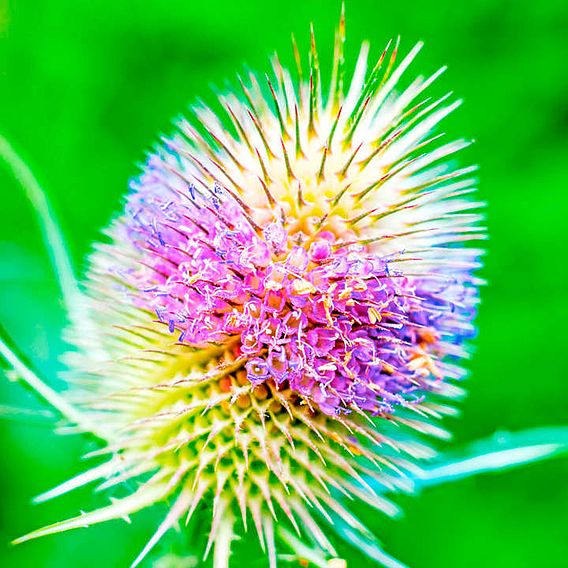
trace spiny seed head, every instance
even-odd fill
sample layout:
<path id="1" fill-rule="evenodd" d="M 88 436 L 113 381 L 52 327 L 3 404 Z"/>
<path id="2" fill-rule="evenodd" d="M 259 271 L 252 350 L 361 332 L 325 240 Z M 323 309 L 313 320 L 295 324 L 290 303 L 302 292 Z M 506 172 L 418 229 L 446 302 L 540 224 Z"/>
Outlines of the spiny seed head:
<path id="1" fill-rule="evenodd" d="M 206 106 L 193 107 L 194 118 L 179 122 L 179 131 L 148 159 L 141 176 L 133 182 L 124 213 L 109 227 L 110 243 L 96 246 L 84 296 L 85 318 L 71 329 L 70 340 L 78 348 L 67 356 L 72 395 L 97 434 L 107 442 L 108 461 L 43 496 L 50 497 L 95 480 L 105 489 L 131 481 L 138 489 L 102 508 L 33 533 L 28 538 L 127 516 L 156 502 L 169 499 L 169 514 L 141 555 L 140 560 L 166 531 L 204 506 L 212 509 L 207 552 L 214 546 L 214 564 L 227 566 L 232 538 L 252 524 L 272 566 L 275 562 L 275 523 L 289 524 L 332 557 L 336 553 L 319 521 L 333 511 L 356 523 L 337 495 L 355 496 L 383 511 L 392 512 L 393 506 L 371 490 L 365 475 L 391 488 L 402 482 L 400 473 L 430 452 L 409 433 L 444 434 L 431 420 L 450 410 L 441 400 L 459 392 L 452 382 L 465 374 L 457 364 L 466 353 L 462 342 L 470 336 L 479 280 L 473 276 L 481 250 L 463 244 L 483 236 L 474 209 L 481 205 L 465 197 L 473 191 L 472 168 L 455 169 L 445 160 L 468 144 L 461 140 L 441 144 L 435 128 L 459 104 L 424 98 L 424 92 L 440 72 L 399 89 L 401 77 L 421 47 L 417 45 L 397 64 L 398 43 L 389 43 L 374 67 L 367 72 L 368 47 L 364 44 L 349 86 L 344 87 L 343 18 L 337 32 L 331 86 L 324 92 L 313 34 L 308 70 L 296 80 L 274 59 L 272 76 L 242 78 L 239 92 L 219 96 L 225 115 L 219 118 Z"/>

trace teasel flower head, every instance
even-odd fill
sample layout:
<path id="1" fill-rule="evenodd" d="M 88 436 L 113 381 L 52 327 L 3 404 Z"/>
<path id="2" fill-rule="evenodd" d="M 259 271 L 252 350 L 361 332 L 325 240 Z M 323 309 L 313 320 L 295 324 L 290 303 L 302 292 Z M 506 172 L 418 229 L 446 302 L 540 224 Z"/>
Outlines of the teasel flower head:
<path id="1" fill-rule="evenodd" d="M 67 356 L 68 398 L 80 412 L 79 426 L 104 440 L 106 461 L 40 497 L 50 498 L 90 482 L 123 495 L 102 508 L 33 532 L 22 540 L 125 517 L 163 500 L 170 504 L 166 518 L 135 563 L 139 562 L 170 527 L 191 519 L 197 509 L 210 509 L 206 550 L 217 568 L 228 566 L 232 541 L 247 531 L 254 530 L 271 566 L 275 567 L 278 533 L 292 530 L 330 557 L 337 556 L 326 523 L 336 514 L 352 526 L 362 526 L 344 504 L 352 496 L 389 514 L 396 509 L 375 488 L 400 486 L 417 459 L 432 455 L 421 435 L 446 436 L 435 420 L 452 409 L 446 401 L 461 391 L 455 383 L 466 374 L 458 362 L 468 354 L 463 342 L 472 336 L 480 250 L 468 245 L 481 237 L 471 167 L 456 169 L 452 156 L 469 144 L 463 140 L 444 142 L 437 125 L 459 105 L 447 96 L 431 100 L 426 91 L 441 72 L 401 85 L 421 43 L 399 58 L 399 41 L 389 42 L 376 63 L 368 66 L 368 46 L 364 43 L 350 81 L 344 75 L 344 18 L 337 31 L 330 82 L 322 78 L 313 31 L 308 63 L 296 53 L 297 70 L 292 74 L 274 57 L 272 75 L 242 77 L 238 90 L 218 96 L 222 117 L 202 104 L 192 107 L 192 116 L 149 157 L 139 178 L 133 180 L 124 211 L 108 228 L 109 243 L 96 245 L 81 298 L 81 313 L 67 333 L 73 348 Z"/>

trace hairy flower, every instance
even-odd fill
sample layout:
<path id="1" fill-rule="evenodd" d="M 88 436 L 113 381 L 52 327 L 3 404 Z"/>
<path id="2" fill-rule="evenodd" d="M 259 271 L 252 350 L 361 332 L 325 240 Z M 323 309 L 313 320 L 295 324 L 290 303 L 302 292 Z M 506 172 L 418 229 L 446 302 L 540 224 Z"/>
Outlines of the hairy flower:
<path id="1" fill-rule="evenodd" d="M 178 132 L 150 157 L 128 195 L 125 211 L 109 228 L 110 243 L 97 245 L 82 296 L 82 314 L 67 334 L 75 349 L 67 355 L 69 395 L 81 412 L 81 426 L 103 438 L 108 460 L 44 495 L 45 499 L 94 481 L 105 489 L 129 482 L 137 488 L 103 508 L 34 532 L 25 539 L 123 517 L 168 498 L 170 510 L 138 562 L 170 527 L 191 517 L 198 508 L 211 507 L 208 545 L 217 568 L 228 566 L 232 540 L 252 523 L 273 567 L 276 561 L 275 528 L 288 524 L 330 556 L 337 555 L 321 521 L 337 513 L 354 527 L 360 524 L 345 507 L 340 495 L 354 496 L 389 514 L 394 507 L 371 488 L 366 478 L 390 488 L 401 484 L 414 459 L 431 455 L 418 434 L 445 435 L 432 421 L 452 409 L 443 401 L 460 391 L 453 382 L 465 376 L 458 360 L 467 354 L 463 342 L 472 335 L 480 250 L 463 244 L 482 237 L 470 175 L 474 168 L 456 169 L 446 160 L 469 143 L 461 140 L 441 144 L 436 125 L 460 104 L 423 97 L 439 73 L 403 85 L 403 75 L 422 46 L 418 44 L 397 64 L 398 43 L 389 43 L 376 64 L 367 72 L 368 45 L 363 46 L 349 85 L 344 83 L 344 19 L 337 32 L 330 86 L 323 88 L 314 36 L 305 76 L 299 56 L 297 80 L 274 58 L 272 77 L 262 81 L 252 74 L 240 83 L 241 93 L 219 95 L 222 118 L 205 106 L 193 107 L 194 119 L 180 122 Z"/>

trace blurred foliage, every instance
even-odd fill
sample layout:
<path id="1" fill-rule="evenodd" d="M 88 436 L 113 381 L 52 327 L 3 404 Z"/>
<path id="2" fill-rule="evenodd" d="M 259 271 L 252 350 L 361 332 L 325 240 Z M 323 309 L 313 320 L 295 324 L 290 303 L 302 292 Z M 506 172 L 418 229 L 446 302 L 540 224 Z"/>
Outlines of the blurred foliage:
<path id="1" fill-rule="evenodd" d="M 484 275 L 488 280 L 479 317 L 480 332 L 461 419 L 449 422 L 459 444 L 503 430 L 561 423 L 566 417 L 565 323 L 567 319 L 565 238 L 567 194 L 568 79 L 566 74 L 568 17 L 565 0 L 471 0 L 464 4 L 453 0 L 390 2 L 375 0 L 348 0 L 348 57 L 351 65 L 361 40 L 370 39 L 377 56 L 388 39 L 400 33 L 405 50 L 421 38 L 427 45 L 412 68 L 415 73 L 430 73 L 443 63 L 450 66 L 437 88 L 455 91 L 466 103 L 446 124 L 450 135 L 475 137 L 477 144 L 460 158 L 479 163 L 482 194 L 489 204 L 487 211 L 491 237 Z M 83 270 L 90 244 L 121 206 L 121 196 L 160 132 L 171 132 L 171 120 L 197 97 L 212 101 L 211 85 L 221 88 L 245 65 L 263 72 L 270 52 L 277 48 L 283 61 L 291 65 L 290 31 L 307 47 L 309 22 L 313 20 L 325 65 L 340 7 L 337 0 L 293 0 L 286 2 L 153 0 L 56 0 L 0 0 L 0 131 L 17 146 L 48 191 L 63 226 L 77 267 Z M 426 491 L 418 498 L 400 497 L 407 515 L 396 523 L 361 508 L 361 513 L 392 554 L 416 568 L 565 566 L 568 551 L 565 533 L 568 498 L 565 460 L 529 466 L 517 471 L 465 480 Z M 44 421 L 1 422 L 2 458 L 0 473 L 0 566 L 89 567 L 129 565 L 147 539 L 163 510 L 140 513 L 132 527 L 119 522 L 11 548 L 8 541 L 32 529 L 90 508 L 104 499 L 86 490 L 41 507 L 31 506 L 30 498 L 82 469 L 79 457 L 95 443 L 70 437 L 56 437 Z M 0 174 L 0 320 L 38 365 L 50 373 L 56 370 L 64 314 L 33 216 L 16 183 L 3 170 Z M 31 395 L 3 382 L 0 386 L 2 403 L 42 410 Z M 264 566 L 255 543 L 250 538 L 237 546 L 249 566 Z M 173 535 L 162 548 L 189 554 L 183 535 Z M 341 549 L 352 566 L 369 566 L 368 561 Z"/>

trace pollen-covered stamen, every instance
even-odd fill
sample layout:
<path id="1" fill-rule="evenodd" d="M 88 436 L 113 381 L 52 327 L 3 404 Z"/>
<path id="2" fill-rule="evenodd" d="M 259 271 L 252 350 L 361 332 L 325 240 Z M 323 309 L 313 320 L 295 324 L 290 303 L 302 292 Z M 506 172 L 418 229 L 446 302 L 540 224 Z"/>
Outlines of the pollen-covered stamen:
<path id="1" fill-rule="evenodd" d="M 392 268 L 400 258 L 394 256 L 383 258 L 362 245 L 348 243 L 354 235 L 345 232 L 346 243 L 328 231 L 319 231 L 303 246 L 294 243 L 303 241 L 276 222 L 267 223 L 262 236 L 253 231 L 237 204 L 220 200 L 216 211 L 199 209 L 197 203 L 188 201 L 177 209 L 180 218 L 190 219 L 199 215 L 199 228 L 193 224 L 186 227 L 171 213 L 171 206 L 159 194 L 144 198 L 144 210 L 138 214 L 128 233 L 136 245 L 148 252 L 145 270 L 132 276 L 132 283 L 145 292 L 135 300 L 145 307 L 153 309 L 171 332 L 179 333 L 179 340 L 197 347 L 228 341 L 233 336 L 237 342 L 239 354 L 248 358 L 246 366 L 249 380 L 255 385 L 271 378 L 277 385 L 287 386 L 328 414 L 348 411 L 352 406 L 376 414 L 393 411 L 395 405 L 420 400 L 414 393 L 432 388 L 433 382 L 444 377 L 434 360 L 446 354 L 439 337 L 452 304 L 446 300 L 432 310 L 428 278 L 413 279 Z M 203 232 L 207 233 L 208 247 L 203 244 Z M 178 229 L 169 226 L 177 221 Z M 231 219 L 229 227 L 223 219 Z"/>

